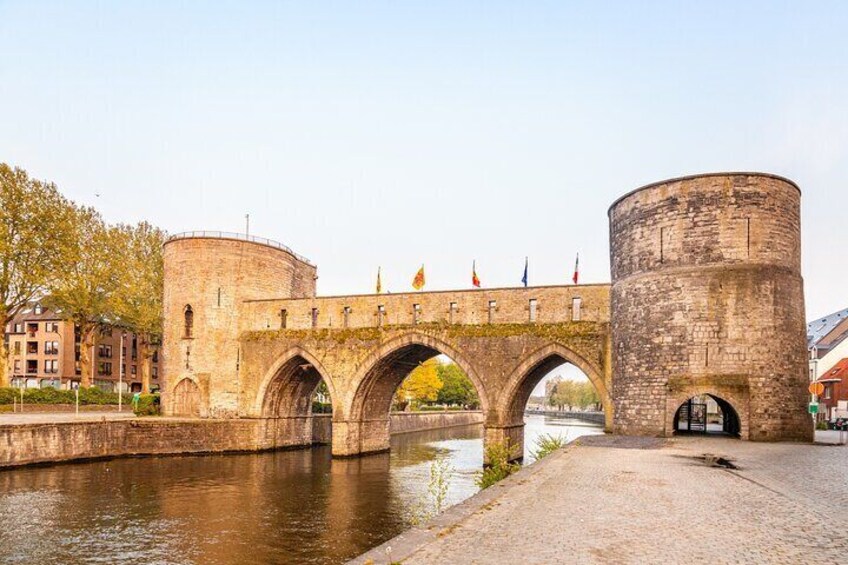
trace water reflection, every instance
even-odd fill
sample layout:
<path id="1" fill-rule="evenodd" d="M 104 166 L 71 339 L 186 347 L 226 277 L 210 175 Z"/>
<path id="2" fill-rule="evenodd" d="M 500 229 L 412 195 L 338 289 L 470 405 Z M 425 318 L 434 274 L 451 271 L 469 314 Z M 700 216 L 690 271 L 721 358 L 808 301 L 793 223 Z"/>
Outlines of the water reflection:
<path id="1" fill-rule="evenodd" d="M 482 426 L 470 426 L 394 436 L 390 453 L 350 459 L 332 459 L 329 447 L 248 455 L 127 459 L 0 472 L 0 558 L 6 563 L 339 563 L 384 541 L 409 527 L 410 511 L 426 488 L 430 462 L 439 456 L 448 457 L 455 471 L 447 503 L 457 503 L 476 492 L 473 475 L 482 466 Z M 600 433 L 600 428 L 573 421 L 531 415 L 525 429 L 528 451 L 539 433 L 561 433 L 571 439 L 587 433 Z"/>

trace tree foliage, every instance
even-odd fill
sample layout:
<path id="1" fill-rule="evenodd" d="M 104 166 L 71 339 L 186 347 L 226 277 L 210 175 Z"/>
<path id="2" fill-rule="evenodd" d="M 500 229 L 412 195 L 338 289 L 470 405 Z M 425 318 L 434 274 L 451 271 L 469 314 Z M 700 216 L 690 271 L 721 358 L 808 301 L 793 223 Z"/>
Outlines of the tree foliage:
<path id="1" fill-rule="evenodd" d="M 0 162 L 0 305 L 0 319 L 4 328 L 28 302 L 43 297 L 60 274 L 72 244 L 73 209 L 71 203 L 62 196 L 53 184 L 31 179 L 24 170 Z M 8 354 L 4 341 L 0 347 L 0 386 L 8 380 L 7 364 Z"/>
<path id="2" fill-rule="evenodd" d="M 437 400 L 438 403 L 451 406 L 452 405 L 465 406 L 471 409 L 475 409 L 479 407 L 480 403 L 475 386 L 458 365 L 454 363 L 440 364 L 437 369 L 440 378 L 443 384 L 442 388 L 438 391 Z"/>
<path id="3" fill-rule="evenodd" d="M 584 409 L 588 407 L 595 406 L 601 401 L 592 383 L 588 381 L 559 380 L 550 389 L 547 403 L 551 406 L 555 406 L 561 410 L 566 407 Z"/>
<path id="4" fill-rule="evenodd" d="M 423 403 L 433 402 L 437 399 L 439 391 L 442 387 L 443 383 L 439 376 L 439 369 L 440 364 L 437 358 L 432 358 L 418 365 L 406 378 L 397 390 L 395 396 L 395 407 L 403 411 L 410 403 L 414 406 Z"/>

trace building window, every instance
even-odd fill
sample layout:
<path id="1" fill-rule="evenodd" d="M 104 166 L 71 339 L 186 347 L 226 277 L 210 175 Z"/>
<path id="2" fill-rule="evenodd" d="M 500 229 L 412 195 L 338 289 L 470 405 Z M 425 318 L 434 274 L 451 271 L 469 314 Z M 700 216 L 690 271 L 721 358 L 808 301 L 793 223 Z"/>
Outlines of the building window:
<path id="1" fill-rule="evenodd" d="M 413 304 L 413 322 L 414 324 L 418 324 L 420 320 L 421 309 L 421 305 L 419 304 Z"/>
<path id="2" fill-rule="evenodd" d="M 579 296 L 572 299 L 572 321 L 581 321 L 581 314 L 582 300 Z"/>
<path id="3" fill-rule="evenodd" d="M 184 338 L 192 338 L 193 334 L 193 310 L 191 306 L 187 305 L 184 310 Z"/>
<path id="4" fill-rule="evenodd" d="M 27 332 L 29 333 L 30 337 L 34 337 L 38 330 L 38 323 L 28 323 L 27 326 Z"/>
<path id="5" fill-rule="evenodd" d="M 826 385 L 824 391 L 824 398 L 827 399 L 831 399 L 832 395 L 832 389 L 831 385 Z"/>
<path id="6" fill-rule="evenodd" d="M 280 312 L 280 328 L 282 329 L 286 329 L 287 327 L 287 309 L 281 309 Z"/>
<path id="7" fill-rule="evenodd" d="M 58 322 L 50 322 L 46 323 L 46 331 L 52 333 L 58 333 L 59 331 L 59 326 Z"/>
<path id="8" fill-rule="evenodd" d="M 51 374 L 58 373 L 58 360 L 53 359 L 51 360 L 45 360 L 44 365 L 44 373 Z"/>
<path id="9" fill-rule="evenodd" d="M 349 325 L 349 319 L 351 311 L 351 307 L 346 305 L 343 309 L 343 327 L 348 329 Z"/>
<path id="10" fill-rule="evenodd" d="M 384 305 L 378 305 L 377 310 L 377 318 L 378 316 L 377 322 L 378 326 L 382 326 L 383 325 L 386 313 Z"/>
<path id="11" fill-rule="evenodd" d="M 21 351 L 21 343 L 20 341 L 16 341 L 15 343 L 14 341 L 14 354 L 16 355 L 20 355 Z"/>
<path id="12" fill-rule="evenodd" d="M 311 310 L 311 322 L 312 328 L 316 328 L 318 325 L 319 309 L 315 307 L 314 306 Z"/>
<path id="13" fill-rule="evenodd" d="M 59 346 L 58 341 L 46 341 L 44 345 L 45 345 L 44 353 L 50 355 L 55 355 L 59 353 Z"/>
<path id="14" fill-rule="evenodd" d="M 37 354 L 38 352 L 38 342 L 34 341 L 29 341 L 31 342 L 27 342 L 27 353 L 30 354 Z"/>
<path id="15" fill-rule="evenodd" d="M 153 379 L 157 379 L 158 377 L 158 368 L 157 366 L 153 366 L 152 369 L 152 377 Z"/>
<path id="16" fill-rule="evenodd" d="M 529 299 L 529 322 L 535 322 L 537 318 L 537 299 Z"/>
<path id="17" fill-rule="evenodd" d="M 43 312 L 43 308 L 41 304 L 36 304 L 34 308 L 34 314 L 39 315 L 41 315 Z"/>
<path id="18" fill-rule="evenodd" d="M 16 374 L 20 374 L 21 370 L 21 360 L 19 359 L 15 359 L 14 362 L 14 367 L 13 372 Z"/>
<path id="19" fill-rule="evenodd" d="M 494 316 L 497 306 L 497 304 L 495 300 L 490 300 L 488 303 L 488 323 L 491 323 L 490 324 L 494 322 Z"/>
<path id="20" fill-rule="evenodd" d="M 152 357 L 152 361 L 153 363 L 157 363 L 158 361 L 158 350 L 156 350 L 155 352 L 154 350 Z"/>
<path id="21" fill-rule="evenodd" d="M 98 356 L 102 358 L 112 358 L 112 345 L 100 344 L 98 347 Z"/>
<path id="22" fill-rule="evenodd" d="M 24 333 L 24 324 L 22 323 L 18 323 L 14 324 L 14 333 Z"/>
<path id="23" fill-rule="evenodd" d="M 458 311 L 458 306 L 456 302 L 450 302 L 449 307 L 449 323 L 453 324 L 455 321 L 455 315 Z"/>
<path id="24" fill-rule="evenodd" d="M 26 371 L 27 374 L 36 374 L 38 370 L 38 364 L 37 360 L 27 360 Z"/>
<path id="25" fill-rule="evenodd" d="M 131 375 L 136 375 L 137 373 L 137 365 L 131 365 Z"/>
<path id="26" fill-rule="evenodd" d="M 112 362 L 100 362 L 98 365 L 98 374 L 104 376 L 112 374 Z"/>

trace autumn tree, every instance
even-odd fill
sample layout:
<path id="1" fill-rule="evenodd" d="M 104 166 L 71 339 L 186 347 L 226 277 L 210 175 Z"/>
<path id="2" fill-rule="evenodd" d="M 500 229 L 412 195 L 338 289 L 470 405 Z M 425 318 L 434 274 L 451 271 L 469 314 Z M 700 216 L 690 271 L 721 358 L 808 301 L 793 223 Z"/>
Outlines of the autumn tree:
<path id="1" fill-rule="evenodd" d="M 123 327 L 135 333 L 137 338 L 137 347 L 141 370 L 142 392 L 150 392 L 150 381 L 155 345 L 161 342 L 162 329 L 163 269 L 162 247 L 166 237 L 165 232 L 146 222 L 142 222 L 134 226 L 120 224 L 114 228 L 114 244 L 121 266 L 121 270 L 111 301 L 117 322 Z"/>
<path id="2" fill-rule="evenodd" d="M 415 405 L 435 401 L 443 384 L 439 376 L 438 368 L 440 364 L 437 358 L 433 358 L 418 365 L 406 378 L 397 390 L 395 396 L 395 407 L 400 410 L 404 410 L 409 404 Z"/>
<path id="3" fill-rule="evenodd" d="M 53 184 L 31 179 L 24 170 L 0 162 L 0 309 L 0 320 L 4 329 L 28 302 L 43 298 L 66 263 L 68 254 L 73 246 L 73 206 L 61 195 Z M 8 349 L 5 337 L 0 343 L 0 386 L 8 386 Z"/>
<path id="4" fill-rule="evenodd" d="M 118 248 L 120 240 L 120 230 L 106 225 L 98 212 L 92 208 L 79 207 L 74 209 L 73 220 L 73 232 L 74 244 L 61 273 L 61 277 L 52 287 L 47 301 L 50 306 L 74 322 L 80 333 L 81 386 L 90 387 L 93 382 L 95 361 L 92 356 L 97 332 L 104 326 L 115 322 L 115 293 L 119 280 L 119 274 L 124 272 Z"/>

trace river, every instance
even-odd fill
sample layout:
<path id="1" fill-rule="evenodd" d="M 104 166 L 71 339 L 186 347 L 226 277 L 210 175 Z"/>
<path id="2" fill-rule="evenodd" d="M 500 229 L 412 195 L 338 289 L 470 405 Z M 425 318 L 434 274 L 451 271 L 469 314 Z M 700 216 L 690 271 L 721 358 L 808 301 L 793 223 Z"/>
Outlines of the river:
<path id="1" fill-rule="evenodd" d="M 332 459 L 329 447 L 251 454 L 125 459 L 0 471 L 0 562 L 59 564 L 94 563 L 186 563 L 209 564 L 261 563 L 341 563 L 393 537 L 408 528 L 421 508 L 433 459 L 446 458 L 454 470 L 446 501 L 451 506 L 478 492 L 473 478 L 482 465 L 482 425 L 394 435 L 390 453 L 350 459 Z M 533 415 L 525 418 L 525 464 L 532 462 L 531 449 L 537 436 L 551 432 L 572 440 L 582 435 L 602 433 L 601 427 L 575 420 Z"/>

